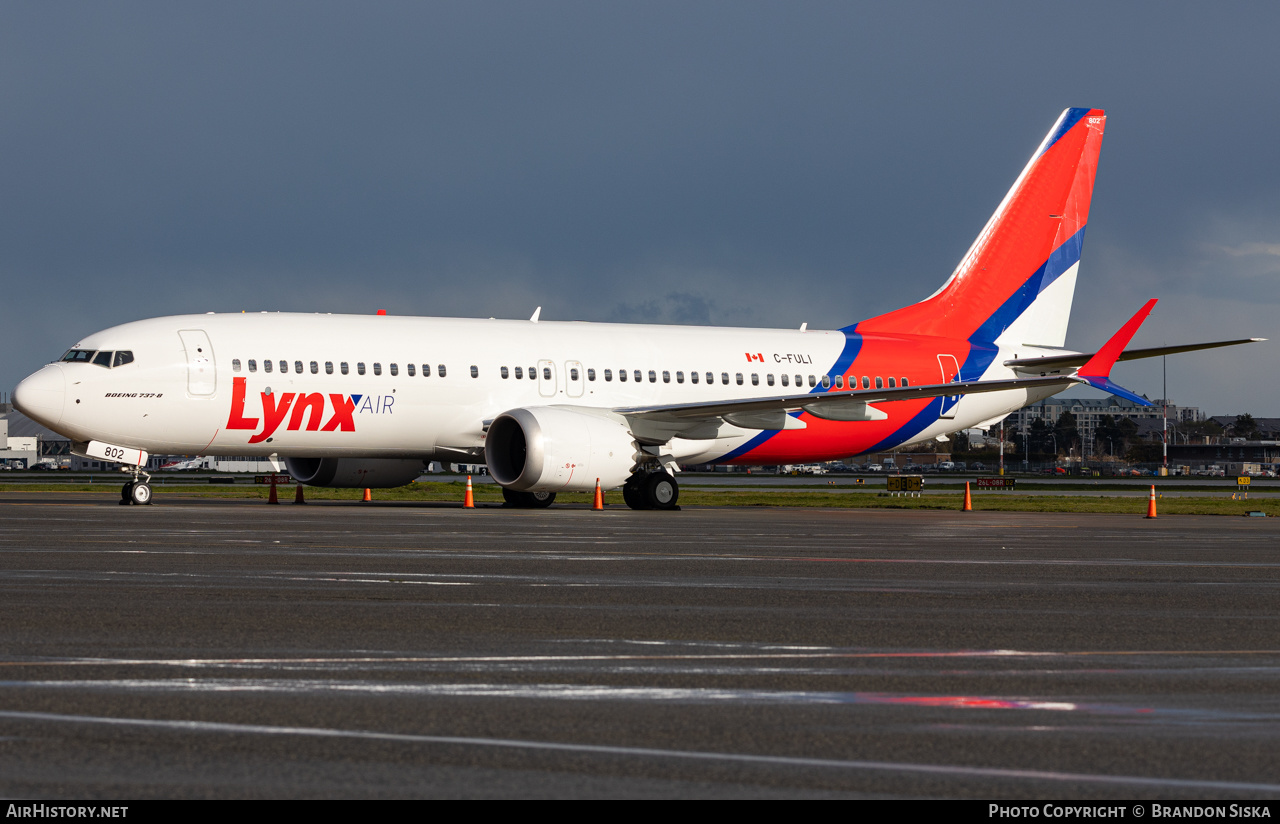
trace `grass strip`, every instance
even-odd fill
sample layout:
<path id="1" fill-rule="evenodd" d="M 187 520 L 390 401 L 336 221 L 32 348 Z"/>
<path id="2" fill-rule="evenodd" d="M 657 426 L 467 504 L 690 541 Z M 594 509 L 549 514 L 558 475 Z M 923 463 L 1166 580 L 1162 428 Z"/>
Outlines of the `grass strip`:
<path id="1" fill-rule="evenodd" d="M 903 509 L 960 510 L 963 493 L 926 495 L 918 498 L 894 496 L 874 491 L 833 494 L 829 491 L 781 491 L 681 489 L 679 502 L 685 506 L 731 507 L 735 506 L 861 509 Z M 1079 496 L 1019 495 L 1015 492 L 973 496 L 973 508 L 978 511 L 1109 513 L 1146 514 L 1148 496 L 1140 492 L 1111 496 Z M 1251 511 L 1263 511 L 1269 516 L 1280 516 L 1280 499 L 1232 500 L 1229 493 L 1221 492 L 1215 496 L 1162 498 L 1157 502 L 1160 515 L 1243 515 Z M 462 502 L 465 484 L 460 482 L 428 482 L 372 491 L 374 502 Z M 207 498 L 268 500 L 268 486 L 171 485 L 152 485 L 157 502 L 169 498 Z M 96 493 L 105 498 L 119 498 L 119 489 L 113 484 L 0 484 L 0 492 L 63 492 Z M 360 501 L 363 496 L 363 489 L 305 488 L 308 501 Z M 492 484 L 478 484 L 473 487 L 476 503 L 502 503 L 502 491 Z M 556 504 L 590 505 L 593 493 L 559 493 Z M 280 486 L 276 490 L 282 505 L 292 502 L 293 486 Z M 623 508 L 620 491 L 606 492 L 606 505 Z"/>

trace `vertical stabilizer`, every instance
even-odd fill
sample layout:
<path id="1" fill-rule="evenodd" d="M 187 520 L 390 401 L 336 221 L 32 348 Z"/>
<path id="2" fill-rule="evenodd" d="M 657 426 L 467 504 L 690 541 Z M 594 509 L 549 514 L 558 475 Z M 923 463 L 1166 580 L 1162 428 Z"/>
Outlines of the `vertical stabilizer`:
<path id="1" fill-rule="evenodd" d="M 936 293 L 920 303 L 856 324 L 857 333 L 889 332 L 943 336 L 982 344 L 1005 343 L 1060 346 L 1064 343 L 1105 122 L 1105 113 L 1099 109 L 1072 108 L 1064 111 L 947 282 Z"/>

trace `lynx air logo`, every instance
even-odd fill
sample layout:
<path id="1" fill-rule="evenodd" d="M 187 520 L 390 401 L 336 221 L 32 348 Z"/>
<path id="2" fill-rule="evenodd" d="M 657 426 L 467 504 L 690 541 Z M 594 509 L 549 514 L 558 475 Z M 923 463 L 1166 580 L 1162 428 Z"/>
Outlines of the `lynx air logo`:
<path id="1" fill-rule="evenodd" d="M 355 432 L 354 414 L 358 411 L 391 414 L 395 396 L 375 396 L 311 393 L 283 393 L 278 395 L 260 391 L 262 418 L 245 416 L 246 378 L 234 378 L 230 412 L 226 426 L 230 430 L 257 430 L 261 422 L 262 430 L 248 439 L 250 444 L 260 443 L 270 438 L 280 427 L 288 414 L 289 420 L 285 431 L 334 431 Z M 331 412 L 329 419 L 322 423 L 327 407 Z"/>

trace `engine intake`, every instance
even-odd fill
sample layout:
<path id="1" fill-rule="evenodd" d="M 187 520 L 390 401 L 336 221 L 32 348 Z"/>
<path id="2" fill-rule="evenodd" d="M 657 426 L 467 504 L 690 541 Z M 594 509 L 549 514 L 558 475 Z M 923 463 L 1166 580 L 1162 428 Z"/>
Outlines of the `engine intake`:
<path id="1" fill-rule="evenodd" d="M 637 460 L 637 448 L 631 434 L 622 422 L 574 410 L 555 407 L 530 407 L 510 410 L 493 419 L 486 437 L 485 455 L 490 475 L 506 489 L 534 492 L 591 491 L 598 477 L 603 488 L 618 487 L 630 476 Z"/>

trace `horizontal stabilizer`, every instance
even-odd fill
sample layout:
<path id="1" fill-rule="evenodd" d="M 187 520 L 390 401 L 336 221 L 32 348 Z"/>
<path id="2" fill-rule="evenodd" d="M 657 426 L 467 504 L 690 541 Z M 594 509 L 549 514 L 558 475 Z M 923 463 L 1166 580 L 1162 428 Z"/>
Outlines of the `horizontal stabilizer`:
<path id="1" fill-rule="evenodd" d="M 1118 361 L 1126 361 L 1157 357 L 1188 352 L 1267 341 L 1266 338 L 1252 338 L 1126 350 L 1119 356 Z M 1005 366 L 1022 369 L 1035 369 L 1043 371 L 1083 366 L 1097 353 L 1070 353 L 1072 354 L 1010 359 L 1003 362 Z"/>

